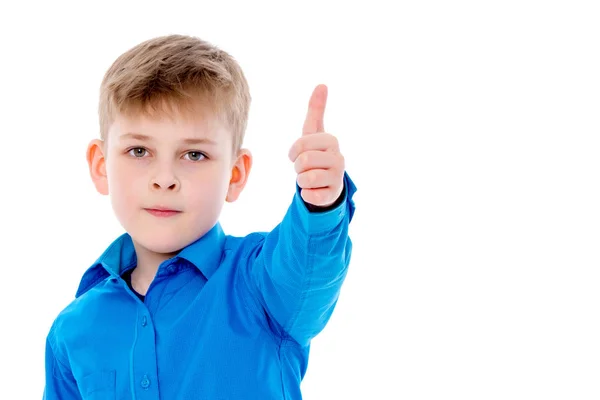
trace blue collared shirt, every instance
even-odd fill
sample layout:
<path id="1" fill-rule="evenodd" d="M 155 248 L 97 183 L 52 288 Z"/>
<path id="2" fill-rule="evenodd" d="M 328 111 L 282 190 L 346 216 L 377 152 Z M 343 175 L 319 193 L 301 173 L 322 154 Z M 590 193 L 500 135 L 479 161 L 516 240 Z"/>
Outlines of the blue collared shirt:
<path id="1" fill-rule="evenodd" d="M 345 202 L 327 212 L 310 212 L 301 198 L 299 187 L 282 222 L 269 233 L 253 233 L 243 237 L 227 236 L 218 223 L 205 235 L 160 265 L 143 302 L 136 296 L 121 277 L 122 273 L 136 266 L 136 258 L 131 236 L 124 234 L 112 243 L 101 256 L 84 274 L 74 300 L 58 315 L 51 327 L 46 342 L 46 382 L 43 399 L 135 399 L 140 400 L 301 399 L 300 384 L 306 372 L 311 339 L 324 328 L 334 309 L 349 265 L 352 246 L 347 230 L 354 212 L 352 197 L 356 188 L 346 173 L 344 180 Z"/>

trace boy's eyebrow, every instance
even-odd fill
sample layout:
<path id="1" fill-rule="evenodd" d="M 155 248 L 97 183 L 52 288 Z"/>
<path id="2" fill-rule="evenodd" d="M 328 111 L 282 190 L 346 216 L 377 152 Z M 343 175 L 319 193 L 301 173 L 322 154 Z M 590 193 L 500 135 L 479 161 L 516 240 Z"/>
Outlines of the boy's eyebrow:
<path id="1" fill-rule="evenodd" d="M 189 145 L 202 144 L 217 145 L 216 141 L 206 138 L 187 138 L 183 140 L 184 143 Z M 135 139 L 143 141 L 152 141 L 152 138 L 146 135 L 141 134 L 137 133 L 125 133 L 119 137 L 123 140 L 128 139 Z"/>
<path id="2" fill-rule="evenodd" d="M 218 144 L 214 141 L 210 139 L 206 138 L 187 138 L 183 140 L 184 143 L 190 145 L 201 144 L 216 145 Z"/>
<path id="3" fill-rule="evenodd" d="M 145 141 L 151 141 L 151 138 L 148 136 L 136 133 L 126 133 L 120 136 L 121 141 L 122 140 L 129 139 L 133 139 Z"/>

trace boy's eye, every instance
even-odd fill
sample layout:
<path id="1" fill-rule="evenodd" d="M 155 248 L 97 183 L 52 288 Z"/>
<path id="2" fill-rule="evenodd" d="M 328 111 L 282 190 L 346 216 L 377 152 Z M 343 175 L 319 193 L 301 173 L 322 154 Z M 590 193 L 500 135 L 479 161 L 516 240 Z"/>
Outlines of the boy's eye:
<path id="1" fill-rule="evenodd" d="M 142 157 L 146 154 L 147 150 L 143 148 L 134 148 L 130 150 L 129 153 L 135 157 L 141 158 Z"/>
<path id="2" fill-rule="evenodd" d="M 195 151 L 193 151 L 186 153 L 186 157 L 190 160 L 193 161 L 199 161 L 206 157 L 205 156 L 203 153 Z"/>

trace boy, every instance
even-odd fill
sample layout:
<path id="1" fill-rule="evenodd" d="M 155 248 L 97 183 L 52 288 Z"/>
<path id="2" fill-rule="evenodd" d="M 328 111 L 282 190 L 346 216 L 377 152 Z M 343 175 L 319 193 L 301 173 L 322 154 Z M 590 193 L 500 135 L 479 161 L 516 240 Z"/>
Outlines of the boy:
<path id="1" fill-rule="evenodd" d="M 323 329 L 334 309 L 352 252 L 347 228 L 354 211 L 352 196 L 356 189 L 345 171 L 344 162 L 335 137 L 324 132 L 323 119 L 327 93 L 324 85 L 317 86 L 311 98 L 302 134 L 288 153 L 298 174 L 295 195 L 283 220 L 270 232 L 237 237 L 224 234 L 218 220 L 224 201 L 235 202 L 246 184 L 252 163 L 251 152 L 241 148 L 250 104 L 249 88 L 241 69 L 232 57 L 201 39 L 172 34 L 141 43 L 120 56 L 108 70 L 102 82 L 99 109 L 101 138 L 91 141 L 87 153 L 90 175 L 99 194 L 110 195 L 113 210 L 126 232 L 114 241 L 83 275 L 74 300 L 56 318 L 47 336 L 45 399 L 262 399 L 301 399 L 300 384 L 306 370 L 311 339 Z"/>

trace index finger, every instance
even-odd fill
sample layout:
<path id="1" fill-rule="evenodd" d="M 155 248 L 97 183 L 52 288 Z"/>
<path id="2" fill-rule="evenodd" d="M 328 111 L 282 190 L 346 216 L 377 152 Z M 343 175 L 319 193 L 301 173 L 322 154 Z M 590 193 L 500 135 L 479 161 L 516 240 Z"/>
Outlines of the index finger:
<path id="1" fill-rule="evenodd" d="M 328 90 L 326 85 L 321 84 L 316 87 L 313 92 L 309 101 L 308 109 L 303 128 L 303 135 L 324 132 L 324 116 L 327 99 Z"/>

